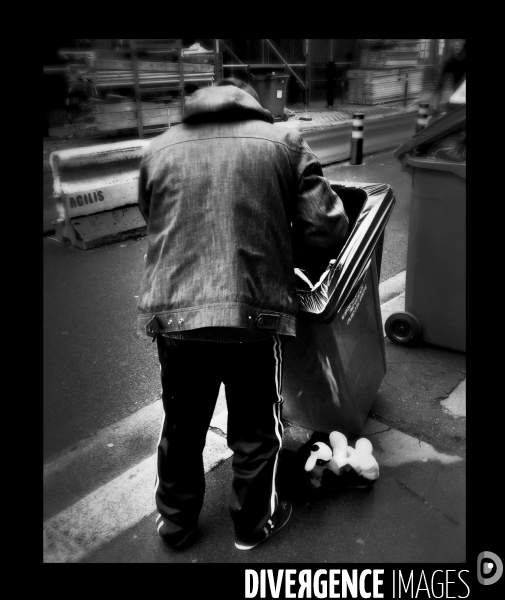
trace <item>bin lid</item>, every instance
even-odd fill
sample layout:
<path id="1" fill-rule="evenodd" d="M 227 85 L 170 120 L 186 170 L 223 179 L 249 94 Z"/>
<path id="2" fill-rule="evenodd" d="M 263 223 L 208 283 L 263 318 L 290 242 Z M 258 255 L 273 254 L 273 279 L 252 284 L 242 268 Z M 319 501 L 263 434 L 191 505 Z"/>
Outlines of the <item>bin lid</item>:
<path id="1" fill-rule="evenodd" d="M 466 162 L 455 162 L 431 158 L 406 156 L 402 159 L 409 165 L 418 168 L 423 168 L 433 170 L 439 170 L 451 172 L 458 176 L 466 179 Z"/>
<path id="2" fill-rule="evenodd" d="M 394 152 L 394 156 L 400 160 L 402 160 L 403 155 L 407 154 L 417 147 L 437 140 L 446 136 L 450 133 L 458 129 L 466 124 L 466 104 L 462 104 L 456 108 L 437 119 L 433 120 L 428 126 L 421 130 L 403 144 Z"/>
<path id="3" fill-rule="evenodd" d="M 308 291 L 297 290 L 300 317 L 314 322 L 329 323 L 335 318 L 338 312 L 346 306 L 353 294 L 361 285 L 371 263 L 373 253 L 383 233 L 396 201 L 391 187 L 387 184 L 363 183 L 352 184 L 345 182 L 330 181 L 331 188 L 342 197 L 347 196 L 348 201 L 352 195 L 356 198 L 354 204 L 361 206 L 351 231 L 338 257 L 330 261 L 329 265 L 316 284 Z"/>

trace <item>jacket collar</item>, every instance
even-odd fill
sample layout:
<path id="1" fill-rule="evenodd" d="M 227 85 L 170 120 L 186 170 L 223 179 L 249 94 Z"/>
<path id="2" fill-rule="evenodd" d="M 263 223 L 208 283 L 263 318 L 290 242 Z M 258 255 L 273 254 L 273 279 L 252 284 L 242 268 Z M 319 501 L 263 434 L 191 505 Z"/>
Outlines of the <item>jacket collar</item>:
<path id="1" fill-rule="evenodd" d="M 212 86 L 200 89 L 194 92 L 185 102 L 185 115 L 182 122 L 192 124 L 210 122 L 216 122 L 246 120 L 262 120 L 270 123 L 274 122 L 272 114 L 264 108 L 248 93 L 241 89 L 231 85 L 225 86 Z"/>

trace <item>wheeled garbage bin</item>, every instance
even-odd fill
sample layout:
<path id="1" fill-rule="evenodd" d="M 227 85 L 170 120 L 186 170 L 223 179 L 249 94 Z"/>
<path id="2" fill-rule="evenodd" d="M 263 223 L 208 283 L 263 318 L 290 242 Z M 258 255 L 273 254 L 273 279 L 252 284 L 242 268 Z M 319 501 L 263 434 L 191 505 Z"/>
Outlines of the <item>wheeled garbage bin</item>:
<path id="1" fill-rule="evenodd" d="M 271 112 L 275 120 L 286 120 L 284 113 L 285 104 L 289 75 L 278 75 L 273 73 L 265 75 L 258 75 L 254 77 L 251 82 L 253 87 L 258 94 L 262 106 Z"/>
<path id="2" fill-rule="evenodd" d="M 393 153 L 411 174 L 412 184 L 405 294 L 405 312 L 392 314 L 385 323 L 386 333 L 392 342 L 401 345 L 414 345 L 421 341 L 459 351 L 466 351 L 466 132 L 466 105 L 462 105 L 431 123 Z"/>
<path id="3" fill-rule="evenodd" d="M 288 420 L 314 430 L 323 432 L 340 431 L 350 438 L 360 435 L 365 421 L 386 372 L 386 356 L 378 287 L 385 227 L 395 204 L 395 197 L 390 186 L 383 184 L 353 184 L 329 182 L 342 201 L 350 222 L 348 237 L 338 257 L 331 261 L 324 273 L 315 284 L 308 286 L 301 281 L 298 289 L 299 311 L 296 339 L 285 343 L 282 395 L 284 399 L 283 416 Z"/>

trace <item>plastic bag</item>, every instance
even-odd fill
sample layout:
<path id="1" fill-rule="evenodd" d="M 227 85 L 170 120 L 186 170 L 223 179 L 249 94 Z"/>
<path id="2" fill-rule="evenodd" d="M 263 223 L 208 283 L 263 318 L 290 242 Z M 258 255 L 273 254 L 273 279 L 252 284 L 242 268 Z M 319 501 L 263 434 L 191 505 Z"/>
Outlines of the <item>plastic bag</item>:
<path id="1" fill-rule="evenodd" d="M 466 162 L 466 128 L 462 128 L 450 134 L 446 137 L 435 141 L 430 144 L 418 147 L 415 152 L 416 156 L 458 162 Z"/>

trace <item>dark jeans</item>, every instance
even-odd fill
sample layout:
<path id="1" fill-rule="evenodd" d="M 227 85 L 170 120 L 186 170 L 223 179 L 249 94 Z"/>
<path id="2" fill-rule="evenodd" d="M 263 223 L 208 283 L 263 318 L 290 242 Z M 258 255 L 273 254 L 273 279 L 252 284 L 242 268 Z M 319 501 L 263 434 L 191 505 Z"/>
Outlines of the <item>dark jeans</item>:
<path id="1" fill-rule="evenodd" d="M 205 478 L 202 454 L 221 383 L 224 382 L 228 412 L 227 444 L 234 453 L 232 461 L 233 479 L 229 507 L 237 539 L 246 543 L 258 536 L 278 504 L 275 481 L 279 452 L 282 444 L 283 428 L 281 421 L 282 341 L 277 335 L 262 341 L 239 343 L 206 342 L 168 339 L 159 335 L 157 339 L 163 393 L 164 419 L 158 447 L 158 472 L 156 492 L 156 503 L 170 538 L 176 546 L 187 538 L 196 527 L 205 492 Z"/>

